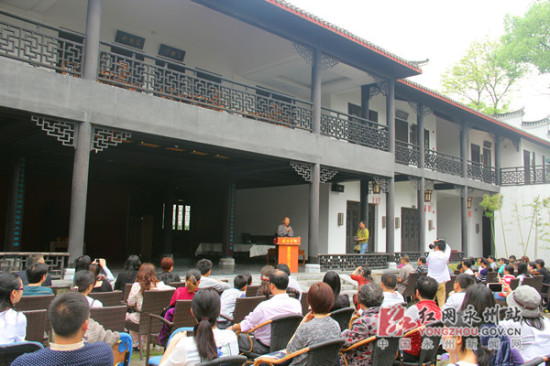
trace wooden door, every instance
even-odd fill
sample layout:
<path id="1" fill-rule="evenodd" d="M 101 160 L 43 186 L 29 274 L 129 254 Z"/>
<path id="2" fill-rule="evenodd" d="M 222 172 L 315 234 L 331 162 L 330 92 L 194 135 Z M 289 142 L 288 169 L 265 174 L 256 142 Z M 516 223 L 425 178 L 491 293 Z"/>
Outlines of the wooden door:
<path id="1" fill-rule="evenodd" d="M 419 230 L 419 226 L 418 224 L 419 220 L 418 209 L 406 208 L 403 207 L 401 210 L 401 252 L 414 251 L 418 251 Z"/>
<path id="2" fill-rule="evenodd" d="M 353 249 L 355 245 L 354 236 L 355 238 L 360 220 L 360 202 L 352 201 L 347 201 L 346 227 L 346 253 L 356 253 Z"/>

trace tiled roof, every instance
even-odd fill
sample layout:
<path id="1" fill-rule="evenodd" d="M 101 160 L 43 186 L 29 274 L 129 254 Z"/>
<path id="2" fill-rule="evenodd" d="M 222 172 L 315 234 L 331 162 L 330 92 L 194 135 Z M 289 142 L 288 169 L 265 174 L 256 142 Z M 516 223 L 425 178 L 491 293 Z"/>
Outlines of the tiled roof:
<path id="1" fill-rule="evenodd" d="M 494 116 L 490 116 L 475 110 L 440 93 L 412 81 L 403 79 L 399 79 L 397 82 L 415 89 L 432 96 L 454 106 L 462 109 L 487 121 L 505 128 L 533 141 L 549 146 L 550 146 L 550 142 L 523 130 L 515 127 L 503 121 L 498 120 Z"/>
<path id="2" fill-rule="evenodd" d="M 418 64 L 407 60 L 380 47 L 370 42 L 365 39 L 354 34 L 343 28 L 325 20 L 288 2 L 284 0 L 264 0 L 302 17 L 331 31 L 357 43 L 365 47 L 393 60 L 411 68 L 420 73 L 422 72 Z"/>
<path id="3" fill-rule="evenodd" d="M 498 118 L 503 118 L 515 116 L 521 116 L 525 115 L 524 107 L 520 109 L 518 109 L 518 110 L 500 114 L 497 114 L 493 117 Z"/>
<path id="4" fill-rule="evenodd" d="M 540 120 L 534 121 L 523 121 L 522 123 L 522 127 L 527 128 L 531 128 L 550 123 L 550 116 L 548 116 Z"/>

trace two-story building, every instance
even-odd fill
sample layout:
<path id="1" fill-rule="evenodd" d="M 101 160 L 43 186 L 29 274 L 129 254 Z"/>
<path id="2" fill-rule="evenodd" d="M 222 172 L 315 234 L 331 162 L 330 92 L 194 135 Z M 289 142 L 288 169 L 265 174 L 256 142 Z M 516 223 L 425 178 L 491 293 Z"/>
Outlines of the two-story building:
<path id="1" fill-rule="evenodd" d="M 188 257 L 217 251 L 223 258 L 250 251 L 252 243 L 272 236 L 283 217 L 288 215 L 310 263 L 318 263 L 322 254 L 353 253 L 353 239 L 359 220 L 365 220 L 370 231 L 369 252 L 424 252 L 429 242 L 444 236 L 455 250 L 475 256 L 494 252 L 488 223 L 479 204 L 484 193 L 499 192 L 502 168 L 521 160 L 520 143 L 535 147 L 538 154 L 550 156 L 550 142 L 471 109 L 406 79 L 421 72 L 419 66 L 281 0 L 160 0 L 155 2 L 140 0 L 0 0 L 0 125 L 1 159 L 0 186 L 0 221 L 7 251 L 48 251 L 68 249 L 73 259 L 84 253 L 118 259 L 137 252 L 146 259 L 168 253 Z"/>

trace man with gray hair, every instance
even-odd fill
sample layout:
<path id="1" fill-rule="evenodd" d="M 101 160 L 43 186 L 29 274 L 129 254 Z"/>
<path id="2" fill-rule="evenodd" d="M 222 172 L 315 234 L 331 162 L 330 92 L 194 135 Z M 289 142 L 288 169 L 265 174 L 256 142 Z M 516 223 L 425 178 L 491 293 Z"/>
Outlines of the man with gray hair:
<path id="1" fill-rule="evenodd" d="M 415 273 L 415 270 L 410 263 L 410 259 L 408 255 L 402 255 L 400 259 L 402 266 L 398 274 L 397 283 L 397 290 L 402 294 L 405 290 L 407 286 L 409 276 L 411 273 Z"/>

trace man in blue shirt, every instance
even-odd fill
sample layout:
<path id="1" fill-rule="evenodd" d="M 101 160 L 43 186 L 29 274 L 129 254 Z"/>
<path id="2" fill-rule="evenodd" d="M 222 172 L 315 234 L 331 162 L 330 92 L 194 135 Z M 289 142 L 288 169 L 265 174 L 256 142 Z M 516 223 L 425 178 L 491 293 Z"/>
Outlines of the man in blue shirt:
<path id="1" fill-rule="evenodd" d="M 13 361 L 12 366 L 30 365 L 51 366 L 57 365 L 92 366 L 112 366 L 114 362 L 112 349 L 107 343 L 101 342 L 87 344 L 83 342 L 83 336 L 88 328 L 89 314 L 89 307 L 88 302 L 82 293 L 68 292 L 54 298 L 49 309 L 49 316 L 55 334 L 54 339 L 55 343 L 49 343 L 51 347 L 31 353 L 23 354 Z"/>

